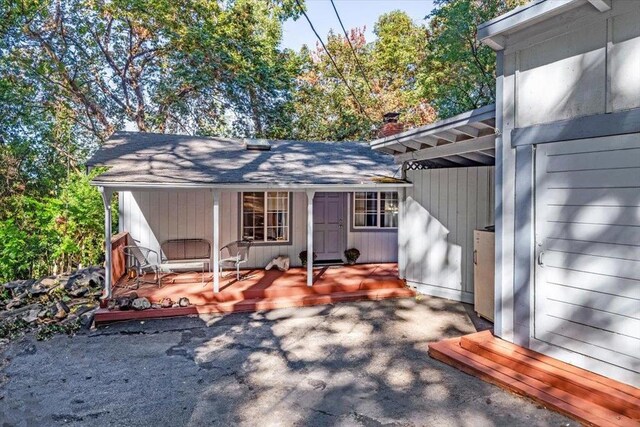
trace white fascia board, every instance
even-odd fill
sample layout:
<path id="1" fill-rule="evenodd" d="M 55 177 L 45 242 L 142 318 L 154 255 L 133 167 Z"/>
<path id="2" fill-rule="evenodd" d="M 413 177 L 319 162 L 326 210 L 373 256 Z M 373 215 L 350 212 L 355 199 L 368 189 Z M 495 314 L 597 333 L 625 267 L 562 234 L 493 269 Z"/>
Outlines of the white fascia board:
<path id="1" fill-rule="evenodd" d="M 503 50 L 506 46 L 506 40 L 505 35 L 522 29 L 557 15 L 569 9 L 585 4 L 586 0 L 537 0 L 517 8 L 510 12 L 478 26 L 477 37 L 480 41 L 495 50 Z"/>
<path id="2" fill-rule="evenodd" d="M 407 131 L 371 141 L 370 144 L 371 148 L 375 150 L 400 144 L 405 141 L 431 137 L 438 138 L 432 134 L 449 129 L 455 129 L 456 127 L 478 122 L 489 119 L 495 118 L 495 104 L 492 104 L 473 110 L 468 111 L 452 117 L 427 125 L 411 129 Z"/>
<path id="3" fill-rule="evenodd" d="M 172 183 L 160 184 L 156 183 L 108 182 L 92 181 L 91 185 L 99 187 L 109 188 L 115 191 L 144 190 L 176 190 L 174 189 L 187 190 L 218 189 L 228 191 L 267 190 L 275 189 L 279 190 L 300 191 L 305 191 L 311 189 L 317 191 L 348 192 L 357 190 L 396 189 L 404 188 L 413 186 L 413 184 L 408 182 L 386 183 L 333 184 L 284 184 L 272 183 L 240 184 L 205 184 L 183 183 Z"/>

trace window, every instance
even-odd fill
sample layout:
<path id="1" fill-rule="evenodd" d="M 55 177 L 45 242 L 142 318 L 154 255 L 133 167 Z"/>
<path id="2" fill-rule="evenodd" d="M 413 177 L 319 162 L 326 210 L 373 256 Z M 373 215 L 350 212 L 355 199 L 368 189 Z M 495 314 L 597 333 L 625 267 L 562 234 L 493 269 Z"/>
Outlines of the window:
<path id="1" fill-rule="evenodd" d="M 242 212 L 241 216 L 242 222 L 242 238 L 256 242 L 289 242 L 289 192 L 244 192 L 242 195 Z"/>
<path id="2" fill-rule="evenodd" d="M 398 192 L 355 192 L 353 200 L 353 222 L 354 228 L 398 228 Z"/>

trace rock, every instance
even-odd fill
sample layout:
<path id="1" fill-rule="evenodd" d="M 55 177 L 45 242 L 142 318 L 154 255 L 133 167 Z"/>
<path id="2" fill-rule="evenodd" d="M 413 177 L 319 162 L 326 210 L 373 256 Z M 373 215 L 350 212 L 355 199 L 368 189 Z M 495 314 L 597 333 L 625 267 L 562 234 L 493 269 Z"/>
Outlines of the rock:
<path id="1" fill-rule="evenodd" d="M 29 322 L 27 323 L 32 323 L 36 322 L 39 318 L 39 314 L 42 310 L 42 306 L 38 305 L 37 305 L 31 309 L 22 317 L 24 321 Z"/>
<path id="2" fill-rule="evenodd" d="M 89 291 L 89 288 L 87 287 L 81 287 L 83 288 L 73 289 L 69 291 L 68 290 L 68 294 L 73 297 L 77 298 L 85 296 Z"/>
<path id="3" fill-rule="evenodd" d="M 178 302 L 178 305 L 181 307 L 186 307 L 190 305 L 190 303 L 189 299 L 185 297 L 181 297 Z"/>
<path id="4" fill-rule="evenodd" d="M 107 309 L 112 310 L 117 308 L 118 306 L 118 301 L 114 299 L 109 299 L 107 303 Z"/>
<path id="5" fill-rule="evenodd" d="M 61 310 L 66 312 L 67 313 L 68 313 L 70 312 L 70 308 L 62 301 L 57 301 L 56 304 L 56 308 L 59 312 Z"/>
<path id="6" fill-rule="evenodd" d="M 80 321 L 83 327 L 87 327 L 91 325 L 93 321 L 97 309 L 92 309 L 80 315 Z"/>
<path id="7" fill-rule="evenodd" d="M 132 308 L 136 310 L 144 310 L 148 309 L 152 306 L 150 302 L 147 298 L 141 297 L 133 300 L 132 304 Z"/>
<path id="8" fill-rule="evenodd" d="M 23 302 L 22 298 L 18 298 L 20 297 L 12 299 L 8 304 L 7 302 L 6 309 L 7 310 L 11 310 L 20 307 L 20 304 L 21 306 Z"/>
<path id="9" fill-rule="evenodd" d="M 58 320 L 62 320 L 67 317 L 67 315 L 68 313 L 63 310 L 58 310 L 54 316 L 55 319 Z"/>
<path id="10" fill-rule="evenodd" d="M 138 294 L 135 292 L 131 292 L 127 295 L 125 295 L 129 298 L 133 300 L 139 298 Z"/>
<path id="11" fill-rule="evenodd" d="M 23 286 L 25 282 L 24 280 L 13 280 L 15 281 L 8 282 L 3 285 L 4 288 L 10 290 L 12 290 Z"/>
<path id="12" fill-rule="evenodd" d="M 160 304 L 162 308 L 168 308 L 172 307 L 173 303 L 174 302 L 170 299 L 172 298 L 165 298 L 161 300 Z"/>
<path id="13" fill-rule="evenodd" d="M 178 303 L 173 303 L 171 307 L 173 308 L 177 308 L 180 307 Z"/>
<path id="14" fill-rule="evenodd" d="M 132 301 L 130 298 L 125 296 L 126 297 L 119 298 L 117 302 L 118 309 L 121 310 L 127 310 L 131 309 Z"/>
<path id="15" fill-rule="evenodd" d="M 77 316 L 81 316 L 83 314 L 96 308 L 96 304 L 80 304 L 74 308 L 74 312 Z"/>
<path id="16" fill-rule="evenodd" d="M 154 309 L 159 309 L 163 307 L 161 305 L 157 303 L 153 303 L 152 305 L 151 303 L 151 308 Z"/>
<path id="17" fill-rule="evenodd" d="M 54 276 L 49 276 L 51 277 L 46 277 L 40 280 L 37 284 L 48 289 L 58 284 L 59 284 L 59 282 L 58 278 Z"/>

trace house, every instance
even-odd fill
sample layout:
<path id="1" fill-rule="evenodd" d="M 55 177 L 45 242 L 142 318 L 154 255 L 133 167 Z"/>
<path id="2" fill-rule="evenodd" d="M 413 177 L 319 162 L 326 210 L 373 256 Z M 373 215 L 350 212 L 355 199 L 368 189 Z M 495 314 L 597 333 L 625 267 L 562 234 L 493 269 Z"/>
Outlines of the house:
<path id="1" fill-rule="evenodd" d="M 401 172 L 390 156 L 372 151 L 366 143 L 347 142 L 341 143 L 228 139 L 131 132 L 120 132 L 113 135 L 88 162 L 88 168 L 105 167 L 105 171 L 94 178 L 92 184 L 99 188 L 105 201 L 107 240 L 107 265 L 112 266 L 110 244 L 111 214 L 108 202 L 116 191 L 119 196 L 119 231 L 128 232 L 135 243 L 160 253 L 161 242 L 171 239 L 202 238 L 212 243 L 210 266 L 218 272 L 220 247 L 230 242 L 244 239 L 253 241 L 247 268 L 262 268 L 279 255 L 288 255 L 293 266 L 300 266 L 299 253 L 305 250 L 316 253 L 318 262 L 342 261 L 344 249 L 355 247 L 361 251 L 359 263 L 397 262 L 398 191 L 410 185 L 400 177 Z M 107 268 L 106 293 L 109 298 L 114 283 L 111 268 Z M 313 260 L 307 264 L 307 285 L 312 286 Z M 219 275 L 214 274 L 214 291 L 219 291 Z"/>
<path id="2" fill-rule="evenodd" d="M 470 229 L 495 223 L 495 335 L 507 341 L 633 386 L 640 387 L 640 2 L 633 0 L 536 0 L 480 26 L 477 37 L 497 52 L 497 104 L 444 121 L 371 142 L 372 149 L 392 154 L 413 186 L 400 190 L 399 275 L 425 293 L 470 301 Z M 487 201 L 495 206 L 492 212 L 485 212 Z M 473 184 L 476 197 L 467 191 Z M 485 125 L 495 126 L 495 131 L 487 130 Z"/>

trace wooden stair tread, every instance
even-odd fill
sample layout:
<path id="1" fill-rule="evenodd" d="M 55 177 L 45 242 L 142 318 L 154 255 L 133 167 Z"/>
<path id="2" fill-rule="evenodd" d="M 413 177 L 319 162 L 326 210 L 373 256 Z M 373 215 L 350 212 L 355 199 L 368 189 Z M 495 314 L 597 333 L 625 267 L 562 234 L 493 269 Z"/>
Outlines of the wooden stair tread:
<path id="1" fill-rule="evenodd" d="M 609 407 L 602 406 L 597 403 L 607 403 L 600 400 L 595 402 L 591 399 L 592 394 L 588 392 L 575 395 L 562 388 L 555 387 L 544 381 L 549 378 L 542 374 L 534 373 L 530 376 L 525 368 L 512 369 L 513 364 L 502 365 L 502 361 L 510 359 L 494 357 L 488 358 L 464 348 L 463 339 L 467 342 L 466 347 L 473 349 L 478 348 L 478 342 L 484 342 L 486 348 L 487 339 L 486 334 L 477 337 L 471 336 L 440 341 L 429 345 L 429 352 L 430 356 L 453 366 L 467 373 L 478 377 L 487 382 L 500 386 L 518 394 L 524 395 L 581 422 L 594 425 L 638 426 L 640 420 L 613 410 Z M 636 404 L 628 409 L 625 414 L 636 414 L 638 409 Z M 568 389 L 580 392 L 585 390 L 575 385 Z M 617 401 L 613 408 L 619 408 L 621 403 Z M 492 336 L 492 340 L 502 341 Z M 624 410 L 628 407 L 622 404 Z"/>

